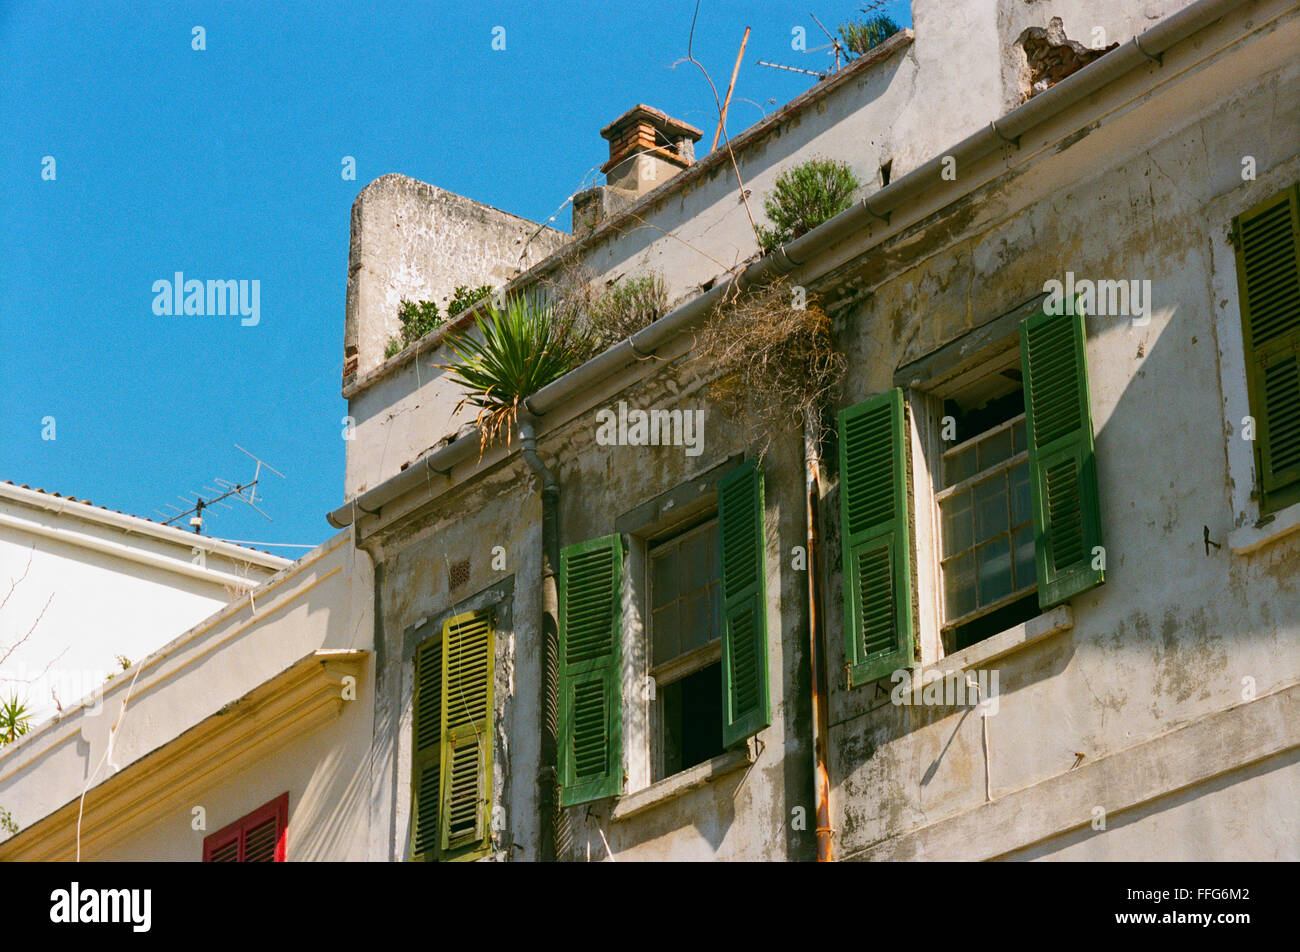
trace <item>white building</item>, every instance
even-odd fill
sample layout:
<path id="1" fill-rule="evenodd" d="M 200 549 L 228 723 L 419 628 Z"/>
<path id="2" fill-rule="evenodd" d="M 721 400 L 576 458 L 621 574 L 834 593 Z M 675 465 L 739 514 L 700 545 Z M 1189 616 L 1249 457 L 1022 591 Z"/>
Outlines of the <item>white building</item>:
<path id="1" fill-rule="evenodd" d="M 0 614 L 0 698 L 14 694 L 30 708 L 33 727 L 102 687 L 109 675 L 121 675 L 124 660 L 137 661 L 288 565 L 290 560 L 93 505 L 89 502 L 0 481 L 0 594 L 8 593 Z"/>

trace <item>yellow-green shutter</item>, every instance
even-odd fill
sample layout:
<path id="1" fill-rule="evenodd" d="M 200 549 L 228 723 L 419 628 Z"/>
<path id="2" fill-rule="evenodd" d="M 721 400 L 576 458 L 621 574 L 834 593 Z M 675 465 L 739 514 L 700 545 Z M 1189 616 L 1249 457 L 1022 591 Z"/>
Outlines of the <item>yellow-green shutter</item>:
<path id="1" fill-rule="evenodd" d="M 569 546 L 562 550 L 559 585 L 560 740 L 559 761 L 562 806 L 570 806 L 618 794 L 622 789 L 623 772 L 621 742 L 621 600 L 622 546 L 620 536 L 614 535 Z"/>
<path id="2" fill-rule="evenodd" d="M 465 858 L 480 855 L 490 849 L 493 677 L 494 633 L 490 611 L 461 614 L 444 623 L 443 650 L 441 800 L 439 814 L 439 841 L 444 858 Z"/>
<path id="3" fill-rule="evenodd" d="M 438 852 L 441 755 L 442 633 L 438 632 L 418 647 L 415 658 L 415 685 L 413 707 L 412 805 L 411 812 L 411 844 L 410 853 L 412 860 L 428 861 L 436 859 Z"/>
<path id="4" fill-rule="evenodd" d="M 1251 413 L 1256 422 L 1254 444 L 1259 483 L 1260 511 L 1262 515 L 1300 501 L 1300 185 L 1296 185 L 1238 216 L 1233 223 L 1239 293 Z"/>

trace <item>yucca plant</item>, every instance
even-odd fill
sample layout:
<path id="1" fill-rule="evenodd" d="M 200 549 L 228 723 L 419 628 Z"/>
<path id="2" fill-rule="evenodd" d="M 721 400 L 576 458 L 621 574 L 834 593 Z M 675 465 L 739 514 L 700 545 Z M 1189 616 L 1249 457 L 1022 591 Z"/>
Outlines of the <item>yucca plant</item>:
<path id="1" fill-rule="evenodd" d="M 19 701 L 12 693 L 8 699 L 0 703 L 0 744 L 8 744 L 13 742 L 19 737 L 27 733 L 30 727 L 30 712 L 26 705 Z"/>
<path id="2" fill-rule="evenodd" d="M 483 450 L 503 435 L 507 444 L 517 424 L 518 412 L 522 401 L 578 365 L 591 346 L 572 318 L 558 317 L 550 304 L 542 299 L 516 296 L 507 300 L 503 311 L 490 301 L 483 314 L 475 315 L 475 328 L 452 332 L 445 341 L 457 360 L 437 366 L 468 391 L 457 405 L 457 411 L 467 405 L 477 407 Z"/>

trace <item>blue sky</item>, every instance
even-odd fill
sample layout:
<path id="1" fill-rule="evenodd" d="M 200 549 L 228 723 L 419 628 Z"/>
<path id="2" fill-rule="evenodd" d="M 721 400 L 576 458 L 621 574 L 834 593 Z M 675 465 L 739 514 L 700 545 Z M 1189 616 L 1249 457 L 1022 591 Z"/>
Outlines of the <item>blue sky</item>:
<path id="1" fill-rule="evenodd" d="M 712 96 L 696 67 L 672 63 L 685 55 L 694 0 L 639 4 L 581 2 L 393 3 L 108 3 L 5 0 L 0 5 L 0 306 L 3 310 L 0 477 L 147 517 L 217 477 L 242 481 L 254 471 L 236 443 L 284 472 L 259 486 L 271 522 L 244 506 L 213 512 L 204 534 L 237 540 L 317 544 L 332 534 L 323 515 L 342 501 L 345 402 L 339 392 L 350 205 L 360 189 L 384 173 L 400 172 L 514 213 L 568 230 L 571 210 L 559 207 L 608 152 L 597 130 L 640 101 L 707 130 L 702 155 L 717 121 Z M 812 78 L 756 66 L 759 59 L 824 70 L 829 54 L 792 50 L 792 29 L 805 27 L 809 49 L 825 42 L 808 11 L 832 29 L 863 3 L 703 0 L 694 51 L 723 92 L 745 27 L 753 27 L 728 123 L 732 135 L 811 86 Z M 151 285 L 179 271 L 196 278 L 260 281 L 260 322 L 243 327 L 238 316 L 158 316 Z M 894 0 L 883 11 L 909 24 L 906 0 Z M 356 157 L 356 180 L 341 178 L 343 156 Z M 192 50 L 193 27 L 204 27 L 206 50 Z M 493 28 L 505 27 L 505 50 L 492 50 Z"/>

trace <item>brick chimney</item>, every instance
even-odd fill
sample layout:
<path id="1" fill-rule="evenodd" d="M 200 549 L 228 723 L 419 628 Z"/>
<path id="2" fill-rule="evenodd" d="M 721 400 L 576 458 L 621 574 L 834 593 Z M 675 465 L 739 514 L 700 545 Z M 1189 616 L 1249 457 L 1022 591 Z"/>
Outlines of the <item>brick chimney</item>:
<path id="1" fill-rule="evenodd" d="M 580 193 L 574 198 L 573 231 L 576 238 L 588 233 L 603 221 L 632 204 L 637 199 L 694 163 L 694 143 L 702 137 L 702 131 L 645 105 L 637 105 L 601 130 L 600 135 L 609 141 L 609 159 L 600 167 L 606 176 L 606 184 Z"/>

